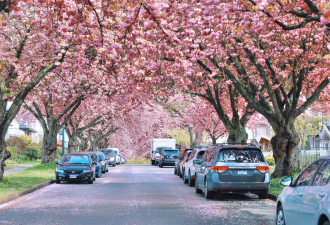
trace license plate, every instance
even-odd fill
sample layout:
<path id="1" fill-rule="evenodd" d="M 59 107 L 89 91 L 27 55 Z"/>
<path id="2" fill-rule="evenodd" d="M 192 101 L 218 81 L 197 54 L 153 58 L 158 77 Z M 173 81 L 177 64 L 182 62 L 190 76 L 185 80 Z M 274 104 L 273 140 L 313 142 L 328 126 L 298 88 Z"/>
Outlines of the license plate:
<path id="1" fill-rule="evenodd" d="M 77 178 L 77 175 L 70 175 L 70 178 Z"/>
<path id="2" fill-rule="evenodd" d="M 238 175 L 247 175 L 247 170 L 238 170 Z"/>
<path id="3" fill-rule="evenodd" d="M 173 158 L 173 156 L 170 156 L 170 158 Z"/>

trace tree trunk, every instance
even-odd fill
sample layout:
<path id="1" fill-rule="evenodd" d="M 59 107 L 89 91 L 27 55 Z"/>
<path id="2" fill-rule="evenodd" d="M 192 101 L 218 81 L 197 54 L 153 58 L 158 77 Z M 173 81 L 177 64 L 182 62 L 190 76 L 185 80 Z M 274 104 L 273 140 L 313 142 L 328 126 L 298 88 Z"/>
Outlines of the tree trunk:
<path id="1" fill-rule="evenodd" d="M 43 143 L 42 151 L 41 156 L 41 163 L 50 163 L 48 162 L 54 163 L 55 161 L 57 146 L 57 133 L 53 132 L 46 132 L 44 136 Z"/>
<path id="2" fill-rule="evenodd" d="M 79 147 L 79 151 L 82 152 L 86 152 L 88 149 L 88 139 L 80 136 L 79 137 L 80 142 Z"/>
<path id="3" fill-rule="evenodd" d="M 10 152 L 6 150 L 6 143 L 4 138 L 2 138 L 2 140 L 0 142 L 0 180 L 4 179 L 3 178 L 4 171 L 4 167 L 6 166 L 5 160 L 6 160 L 11 157 L 11 153 Z"/>
<path id="4" fill-rule="evenodd" d="M 70 136 L 68 144 L 68 152 L 70 153 L 74 153 L 78 152 L 79 142 L 77 136 L 73 134 L 73 135 Z"/>
<path id="5" fill-rule="evenodd" d="M 227 128 L 229 133 L 227 141 L 229 143 L 246 143 L 248 139 L 248 135 L 245 129 L 245 127 L 241 127 L 241 126 L 237 128 L 229 129 Z"/>
<path id="6" fill-rule="evenodd" d="M 87 151 L 93 152 L 97 151 L 97 145 L 95 141 L 92 141 L 90 144 L 89 150 Z"/>
<path id="7" fill-rule="evenodd" d="M 211 137 L 212 139 L 212 144 L 215 145 L 216 145 L 217 138 L 213 136 Z"/>
<path id="8" fill-rule="evenodd" d="M 273 150 L 273 154 L 275 161 L 276 166 L 272 177 L 277 178 L 285 176 L 291 176 L 292 172 L 300 172 L 300 164 L 299 162 L 300 158 L 299 141 L 299 137 L 297 133 L 294 128 L 293 123 L 291 126 L 287 126 L 286 130 L 277 126 L 275 137 L 274 135 L 271 140 Z"/>

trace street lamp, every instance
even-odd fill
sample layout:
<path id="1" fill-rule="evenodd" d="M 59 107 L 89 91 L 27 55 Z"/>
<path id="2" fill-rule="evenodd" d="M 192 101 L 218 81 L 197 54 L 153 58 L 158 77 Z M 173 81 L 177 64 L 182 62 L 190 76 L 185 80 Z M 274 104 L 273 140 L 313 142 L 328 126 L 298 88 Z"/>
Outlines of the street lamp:
<path id="1" fill-rule="evenodd" d="M 63 125 L 62 130 L 62 157 L 65 153 L 65 132 L 64 134 L 65 130 L 65 125 Z"/>

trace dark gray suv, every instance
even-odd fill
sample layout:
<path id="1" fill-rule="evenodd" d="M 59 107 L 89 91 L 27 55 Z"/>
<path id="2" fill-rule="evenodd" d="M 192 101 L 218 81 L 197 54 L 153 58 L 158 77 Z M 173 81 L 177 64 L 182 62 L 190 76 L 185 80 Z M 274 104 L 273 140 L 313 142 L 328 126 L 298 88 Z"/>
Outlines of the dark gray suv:
<path id="1" fill-rule="evenodd" d="M 260 199 L 266 199 L 268 196 L 268 192 L 270 184 L 270 178 L 269 167 L 260 149 L 252 144 L 217 144 L 219 145 L 208 148 L 203 156 L 202 160 L 194 160 L 194 163 L 199 165 L 196 170 L 196 180 L 195 187 L 196 193 L 200 193 L 204 191 L 205 198 L 209 199 L 213 198 L 215 192 L 217 191 L 223 193 L 253 193 L 258 195 Z"/>
<path id="2" fill-rule="evenodd" d="M 175 160 L 178 158 L 179 150 L 175 149 L 163 149 L 160 155 L 159 166 L 161 168 L 163 168 L 163 166 L 174 166 L 175 164 Z"/>

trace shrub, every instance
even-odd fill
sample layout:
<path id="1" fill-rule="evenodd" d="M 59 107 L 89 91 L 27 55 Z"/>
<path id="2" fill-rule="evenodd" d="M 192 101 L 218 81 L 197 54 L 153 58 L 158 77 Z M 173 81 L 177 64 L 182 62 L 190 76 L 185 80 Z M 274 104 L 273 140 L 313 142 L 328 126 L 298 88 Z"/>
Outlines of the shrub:
<path id="1" fill-rule="evenodd" d="M 21 154 L 17 156 L 19 162 L 20 161 L 28 161 L 29 159 L 27 155 L 26 155 Z"/>
<path id="2" fill-rule="evenodd" d="M 16 148 L 11 146 L 7 146 L 6 149 L 8 151 L 12 154 L 11 155 L 10 159 L 16 161 L 17 161 L 17 159 Z"/>
<path id="3" fill-rule="evenodd" d="M 41 157 L 41 149 L 37 147 L 31 146 L 27 147 L 26 148 L 26 153 L 25 155 L 30 159 L 28 160 L 33 160 L 40 159 Z"/>
<path id="4" fill-rule="evenodd" d="M 270 156 L 268 156 L 265 158 L 267 163 L 268 163 L 269 166 L 275 166 L 275 162 L 274 157 Z"/>
<path id="5" fill-rule="evenodd" d="M 141 159 L 136 158 L 135 154 L 132 159 L 131 157 L 131 159 L 127 160 L 127 164 L 150 164 L 151 160 L 150 162 L 150 159 L 143 158 Z"/>

